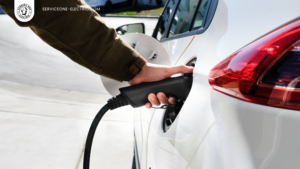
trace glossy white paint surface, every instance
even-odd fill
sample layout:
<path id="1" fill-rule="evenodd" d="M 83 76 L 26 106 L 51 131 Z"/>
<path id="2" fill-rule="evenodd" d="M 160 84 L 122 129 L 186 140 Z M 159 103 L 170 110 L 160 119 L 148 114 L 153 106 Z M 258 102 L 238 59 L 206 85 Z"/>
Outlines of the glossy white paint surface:
<path id="1" fill-rule="evenodd" d="M 203 34 L 197 35 L 177 64 L 184 64 L 192 57 L 197 56 L 197 63 L 194 72 L 194 82 L 190 95 L 175 122 L 166 133 L 162 133 L 162 126 L 163 110 L 155 111 L 151 124 L 148 145 L 148 166 L 141 168 L 161 169 L 187 168 L 196 169 L 227 169 L 278 168 L 300 168 L 298 160 L 300 155 L 299 138 L 296 132 L 300 129 L 299 116 L 300 112 L 247 103 L 227 96 L 211 90 L 208 81 L 208 74 L 212 67 L 245 45 L 285 23 L 300 16 L 300 11 L 296 9 L 300 1 L 272 1 L 268 0 L 262 1 L 257 0 L 249 1 L 220 0 L 215 16 L 209 28 Z M 167 45 L 163 42 L 164 48 L 176 50 L 176 44 L 171 42 Z M 177 43 L 183 43 L 186 39 L 178 39 Z M 171 58 L 172 50 L 167 50 Z"/>
<path id="2" fill-rule="evenodd" d="M 168 131 L 164 133 L 162 129 L 162 122 L 164 114 L 164 110 L 147 110 L 143 108 L 137 112 L 135 120 L 135 130 L 140 132 L 141 141 L 138 145 L 138 151 L 142 153 L 140 160 L 142 169 L 186 169 L 254 169 L 258 168 L 265 169 L 289 169 L 300 168 L 300 137 L 299 133 L 300 127 L 300 112 L 296 111 L 259 105 L 241 101 L 212 90 L 208 82 L 208 75 L 211 69 L 222 60 L 249 43 L 280 26 L 300 16 L 300 1 L 292 0 L 281 1 L 277 0 L 258 0 L 246 1 L 220 0 L 213 20 L 207 30 L 202 34 L 191 36 L 162 43 L 170 58 L 171 65 L 187 63 L 192 57 L 197 57 L 197 62 L 194 71 L 194 80 L 192 89 L 180 113 Z M 189 47 L 187 48 L 192 39 L 193 40 Z"/>
<path id="3" fill-rule="evenodd" d="M 179 153 L 178 150 L 174 149 L 174 145 L 167 139 L 168 135 L 162 132 L 162 121 L 164 113 L 164 110 L 159 110 L 153 111 L 149 114 L 150 111 L 148 111 L 148 116 L 152 118 L 151 122 L 151 127 L 149 133 L 147 144 L 148 148 L 147 161 L 141 164 L 141 168 L 149 168 L 155 166 L 154 168 L 175 168 L 177 167 L 182 168 L 185 161 Z M 184 53 L 189 46 L 193 39 L 193 36 L 189 36 L 180 39 L 176 39 L 161 43 L 163 44 L 169 55 L 171 61 L 171 65 L 175 65 L 179 59 Z M 195 57 L 191 55 L 187 61 Z M 141 111 L 141 114 L 144 114 L 144 111 Z M 154 126 L 155 130 L 152 130 Z M 150 123 L 147 124 L 149 127 Z M 164 161 L 159 161 L 162 159 Z"/>
<path id="4" fill-rule="evenodd" d="M 171 65 L 171 60 L 167 52 L 163 46 L 155 39 L 147 35 L 136 33 L 131 33 L 120 37 L 131 46 L 136 43 L 135 48 L 140 54 L 142 56 L 150 63 L 165 65 Z M 140 108 L 142 109 L 134 109 L 134 120 L 136 145 L 138 150 L 138 154 L 139 160 L 141 165 L 146 165 L 147 153 L 147 145 L 149 125 L 150 124 L 152 115 L 154 110 L 152 109 Z M 108 92 L 113 96 L 119 95 L 119 88 L 124 87 L 129 85 L 128 82 L 118 82 L 114 80 L 101 76 L 102 83 Z M 151 59 L 150 57 L 153 53 L 153 51 L 156 55 L 156 59 Z"/>
<path id="5" fill-rule="evenodd" d="M 198 150 L 195 152 L 194 156 L 190 162 L 189 168 L 206 169 L 229 168 L 243 168 L 248 169 L 261 168 L 266 169 L 299 168 L 300 164 L 299 160 L 300 156 L 299 152 L 300 148 L 299 144 L 300 140 L 299 132 L 300 126 L 300 112 L 296 111 L 265 106 L 250 103 L 238 100 L 215 91 L 211 90 L 213 112 L 216 119 L 215 123 L 208 131 L 205 138 L 197 146 Z"/>
<path id="6" fill-rule="evenodd" d="M 175 65 L 178 60 L 183 54 L 185 50 L 188 46 L 192 40 L 193 38 L 193 36 L 190 36 L 179 39 L 176 39 L 168 41 L 161 43 L 165 49 L 166 49 L 171 60 L 171 65 Z"/>

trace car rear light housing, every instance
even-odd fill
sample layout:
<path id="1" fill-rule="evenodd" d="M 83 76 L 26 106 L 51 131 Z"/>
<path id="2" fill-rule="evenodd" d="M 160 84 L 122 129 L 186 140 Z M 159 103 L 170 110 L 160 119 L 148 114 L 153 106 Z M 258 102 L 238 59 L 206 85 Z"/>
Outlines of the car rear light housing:
<path id="1" fill-rule="evenodd" d="M 300 110 L 300 29 L 300 19 L 297 19 L 282 26 L 247 45 L 232 55 L 221 62 L 212 69 L 209 75 L 209 82 L 213 89 L 233 97 L 246 101 L 259 104 L 272 106 L 291 109 Z"/>

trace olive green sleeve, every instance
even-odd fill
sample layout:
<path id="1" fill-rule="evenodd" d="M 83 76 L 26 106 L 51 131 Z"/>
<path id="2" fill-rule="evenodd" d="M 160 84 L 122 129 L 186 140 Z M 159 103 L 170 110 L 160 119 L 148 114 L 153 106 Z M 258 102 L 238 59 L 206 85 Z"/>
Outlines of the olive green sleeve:
<path id="1" fill-rule="evenodd" d="M 0 5 L 7 14 L 20 26 L 25 27 L 29 27 L 45 42 L 63 53 L 71 59 L 81 65 L 100 75 L 102 75 L 122 82 L 127 77 L 129 66 L 134 62 L 139 62 L 142 66 L 146 62 L 138 53 L 118 37 L 114 29 L 106 26 L 103 19 L 82 0 L 35 0 L 35 14 L 32 20 L 28 22 L 19 22 L 14 15 L 14 0 L 0 0 Z M 42 9 L 46 7 L 66 7 L 69 9 L 72 7 L 78 7 L 91 10 L 71 11 L 46 11 Z"/>

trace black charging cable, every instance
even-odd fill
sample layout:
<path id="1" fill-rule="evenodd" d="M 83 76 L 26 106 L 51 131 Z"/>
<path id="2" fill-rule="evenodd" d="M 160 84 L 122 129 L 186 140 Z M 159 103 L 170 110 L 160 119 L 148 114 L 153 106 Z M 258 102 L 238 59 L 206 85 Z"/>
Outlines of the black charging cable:
<path id="1" fill-rule="evenodd" d="M 177 77 L 165 79 L 157 82 L 150 82 L 122 88 L 119 89 L 121 94 L 115 97 L 110 99 L 107 104 L 103 107 L 101 109 L 96 116 L 93 121 L 91 126 L 87 137 L 84 155 L 83 164 L 83 169 L 89 169 L 90 157 L 92 144 L 95 132 L 98 125 L 100 121 L 104 115 L 108 110 L 111 110 L 128 105 L 130 105 L 134 108 L 143 106 L 144 104 L 148 102 L 148 94 L 153 93 L 157 94 L 158 92 L 162 92 L 166 94 L 166 96 L 173 96 L 183 101 L 187 98 L 191 88 L 193 80 L 192 74 L 185 74 L 185 75 Z"/>
<path id="2" fill-rule="evenodd" d="M 104 115 L 108 110 L 112 110 L 117 108 L 125 106 L 129 104 L 125 98 L 121 95 L 119 95 L 115 97 L 108 100 L 108 103 L 102 107 L 95 117 L 90 127 L 87 138 L 85 148 L 83 163 L 83 169 L 89 169 L 90 159 L 91 150 L 92 146 L 93 139 L 98 125 L 100 121 Z"/>

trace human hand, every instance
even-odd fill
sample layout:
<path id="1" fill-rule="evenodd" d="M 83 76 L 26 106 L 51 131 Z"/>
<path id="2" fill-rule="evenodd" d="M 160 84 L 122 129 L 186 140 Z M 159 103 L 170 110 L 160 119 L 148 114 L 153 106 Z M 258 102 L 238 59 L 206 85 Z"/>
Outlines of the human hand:
<path id="1" fill-rule="evenodd" d="M 143 67 L 140 73 L 138 74 L 131 80 L 129 82 L 130 85 L 133 85 L 145 82 L 150 82 L 159 81 L 170 77 L 175 74 L 182 73 L 192 73 L 193 71 L 193 67 L 188 67 L 183 65 L 173 66 L 165 66 L 147 63 L 143 66 Z M 149 93 L 148 98 L 149 102 L 145 104 L 145 107 L 150 108 L 152 107 L 152 105 L 158 106 L 161 104 L 165 104 L 165 105 L 169 103 L 174 104 L 176 103 L 176 98 L 172 97 L 168 98 L 164 93 L 160 92 L 156 95 L 153 93 Z"/>

